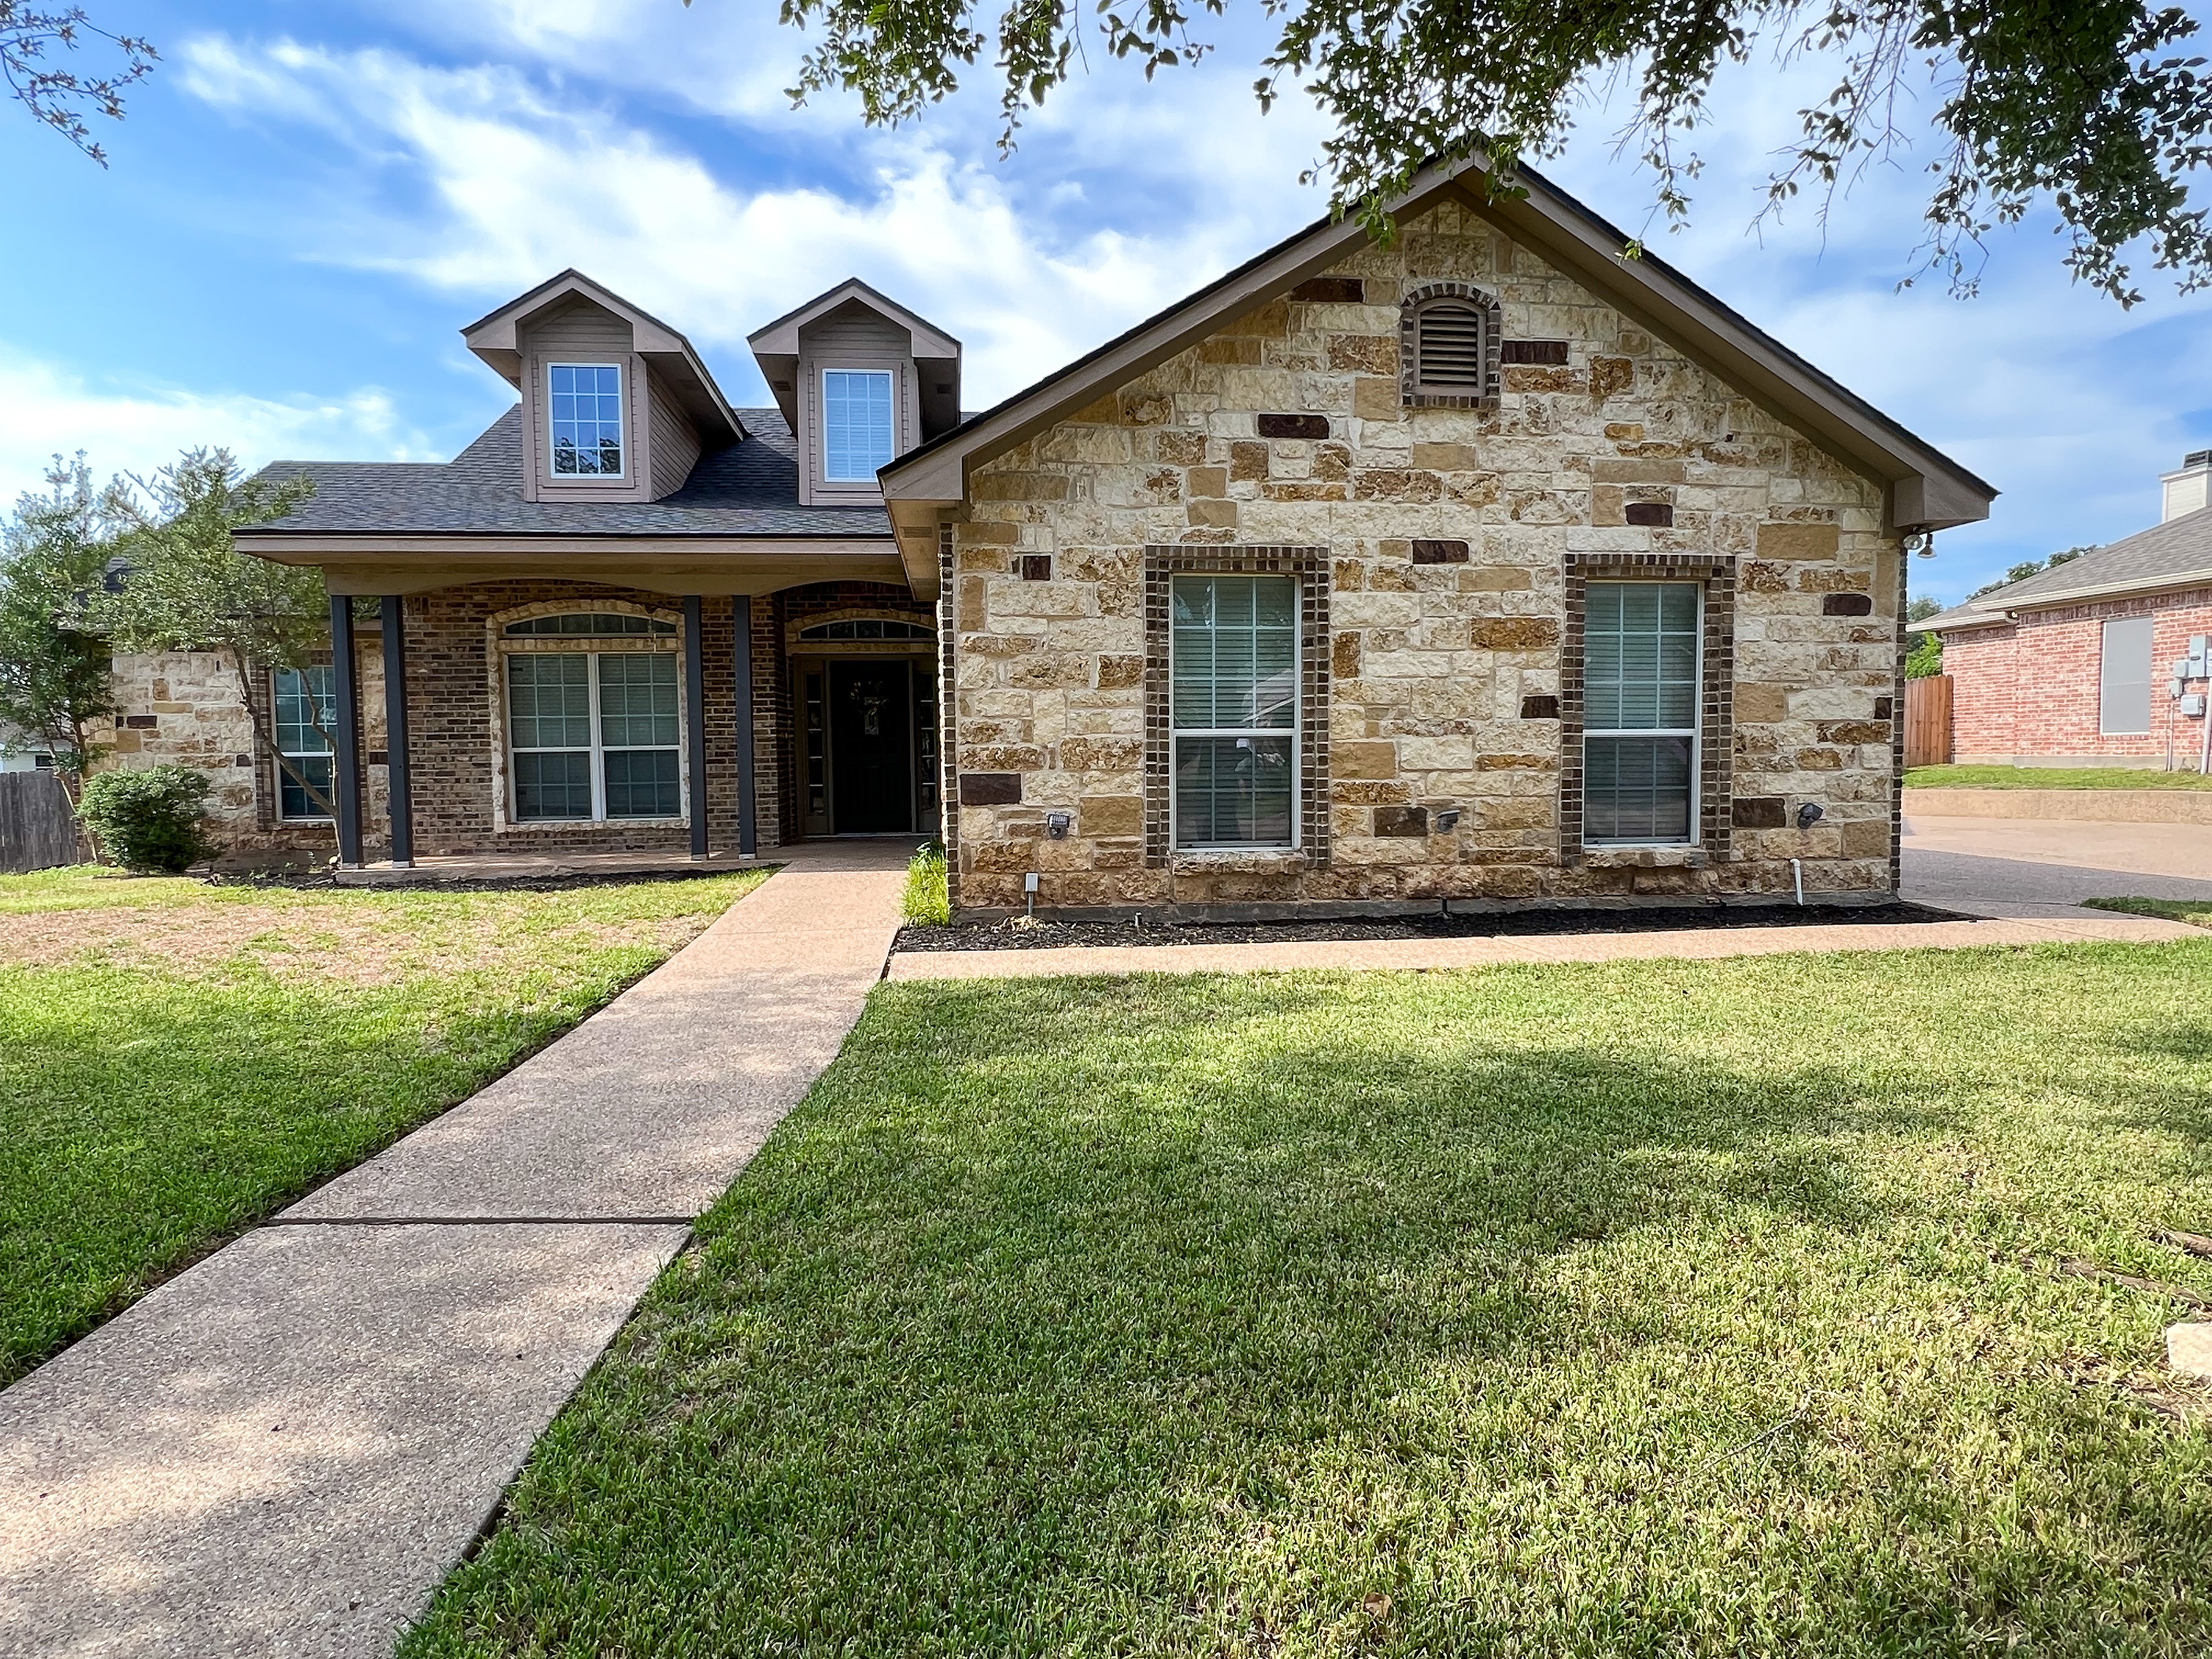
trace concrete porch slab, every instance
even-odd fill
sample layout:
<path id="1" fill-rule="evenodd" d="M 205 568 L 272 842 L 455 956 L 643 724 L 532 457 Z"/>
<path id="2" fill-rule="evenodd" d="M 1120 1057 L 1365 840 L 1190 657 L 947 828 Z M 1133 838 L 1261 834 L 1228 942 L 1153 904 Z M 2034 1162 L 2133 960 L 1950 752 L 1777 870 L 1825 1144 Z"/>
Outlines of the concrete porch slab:
<path id="1" fill-rule="evenodd" d="M 0 1653 L 25 1656 L 286 1656 L 288 1659 L 367 1659 L 384 1655 L 465 1547 L 548 1424 L 686 1235 L 683 1225 L 384 1226 L 264 1227 L 172 1281 L 0 1395 Z"/>

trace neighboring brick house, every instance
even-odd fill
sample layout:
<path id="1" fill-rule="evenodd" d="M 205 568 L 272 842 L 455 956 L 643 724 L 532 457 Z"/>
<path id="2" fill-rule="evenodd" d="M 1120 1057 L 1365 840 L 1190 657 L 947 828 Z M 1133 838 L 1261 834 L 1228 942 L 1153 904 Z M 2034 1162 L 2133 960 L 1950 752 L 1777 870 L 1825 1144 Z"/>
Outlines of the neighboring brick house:
<path id="1" fill-rule="evenodd" d="M 823 835 L 941 833 L 963 910 L 1173 908 L 1185 914 L 1520 902 L 1732 898 L 1807 890 L 1873 899 L 1895 889 L 1904 538 L 1984 517 L 1994 491 L 1786 350 L 1532 173 L 1524 195 L 1490 203 L 1463 168 L 1417 178 L 1386 247 L 1351 223 L 1322 222 L 985 414 L 961 416 L 959 343 L 861 283 L 848 282 L 751 336 L 776 408 L 732 410 L 682 336 L 572 271 L 464 331 L 522 400 L 450 465 L 310 465 L 318 492 L 290 518 L 239 532 L 242 550 L 322 568 L 333 600 L 343 857 L 576 849 L 725 857 Z M 368 709 L 353 596 L 375 596 L 382 660 L 404 665 L 392 706 L 387 836 L 367 820 L 356 726 Z"/>
<path id="2" fill-rule="evenodd" d="M 2155 526 L 1966 602 L 1917 625 L 1942 637 L 1942 670 L 1952 680 L 1952 750 L 1956 763 L 2056 766 L 2118 764 L 2203 769 L 2206 759 L 2208 639 L 2212 637 L 2212 451 L 2199 451 L 2163 479 L 2163 519 Z"/>

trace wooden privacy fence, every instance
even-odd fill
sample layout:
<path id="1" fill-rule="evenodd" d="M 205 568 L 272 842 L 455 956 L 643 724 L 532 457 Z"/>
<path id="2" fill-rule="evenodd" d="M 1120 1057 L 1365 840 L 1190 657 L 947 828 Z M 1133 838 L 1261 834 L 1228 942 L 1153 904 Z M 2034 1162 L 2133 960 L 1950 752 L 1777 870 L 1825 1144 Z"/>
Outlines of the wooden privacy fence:
<path id="1" fill-rule="evenodd" d="M 1908 768 L 1951 763 L 1953 753 L 1952 727 L 1953 681 L 1948 674 L 1906 679 L 1905 685 L 1904 763 Z"/>
<path id="2" fill-rule="evenodd" d="M 51 770 L 0 774 L 0 872 L 20 873 L 72 864 L 78 860 L 78 831 L 73 811 L 61 779 Z"/>

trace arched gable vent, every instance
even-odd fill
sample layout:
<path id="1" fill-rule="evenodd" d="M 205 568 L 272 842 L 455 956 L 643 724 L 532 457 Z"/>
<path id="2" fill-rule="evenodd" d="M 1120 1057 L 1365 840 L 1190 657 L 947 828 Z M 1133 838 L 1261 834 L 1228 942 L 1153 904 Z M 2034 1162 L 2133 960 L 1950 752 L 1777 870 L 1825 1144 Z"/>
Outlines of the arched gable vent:
<path id="1" fill-rule="evenodd" d="M 1439 283 L 1419 287 L 1407 295 L 1401 307 L 1401 395 L 1407 405 L 1476 408 L 1493 402 L 1498 392 L 1499 308 L 1495 299 L 1466 283 Z"/>

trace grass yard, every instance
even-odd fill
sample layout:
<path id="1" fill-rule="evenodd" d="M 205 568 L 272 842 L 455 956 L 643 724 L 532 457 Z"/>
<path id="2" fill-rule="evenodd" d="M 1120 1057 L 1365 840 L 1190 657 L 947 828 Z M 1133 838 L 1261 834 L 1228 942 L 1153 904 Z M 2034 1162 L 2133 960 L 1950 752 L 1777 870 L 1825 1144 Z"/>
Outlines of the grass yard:
<path id="1" fill-rule="evenodd" d="M 2154 917 L 2212 929 L 2212 899 L 2168 899 L 2129 896 L 2087 899 L 2081 902 L 2087 906 L 2111 911 Z"/>
<path id="2" fill-rule="evenodd" d="M 2033 768 L 1975 765 L 1945 765 L 1915 768 L 1905 771 L 1902 780 L 1905 788 L 2154 789 L 2212 790 L 2212 779 L 2197 771 L 2112 768 Z"/>
<path id="3" fill-rule="evenodd" d="M 2166 1372 L 2160 1332 L 2186 1304 L 2063 1263 L 2212 1290 L 2212 1265 L 2153 1239 L 2158 1229 L 2212 1230 L 2212 940 L 2172 945 L 1508 968 L 1473 972 L 887 984 L 838 1060 L 714 1212 L 532 1458 L 501 1525 L 403 1645 L 408 1659 L 478 1655 L 1240 1656 L 2200 1655 L 2212 1649 L 2212 1390 Z"/>
<path id="4" fill-rule="evenodd" d="M 161 1275 L 461 1098 L 605 1002 L 707 926 L 763 873 L 532 893 L 253 888 L 80 869 L 0 878 L 0 1382 L 113 1313 Z"/>

